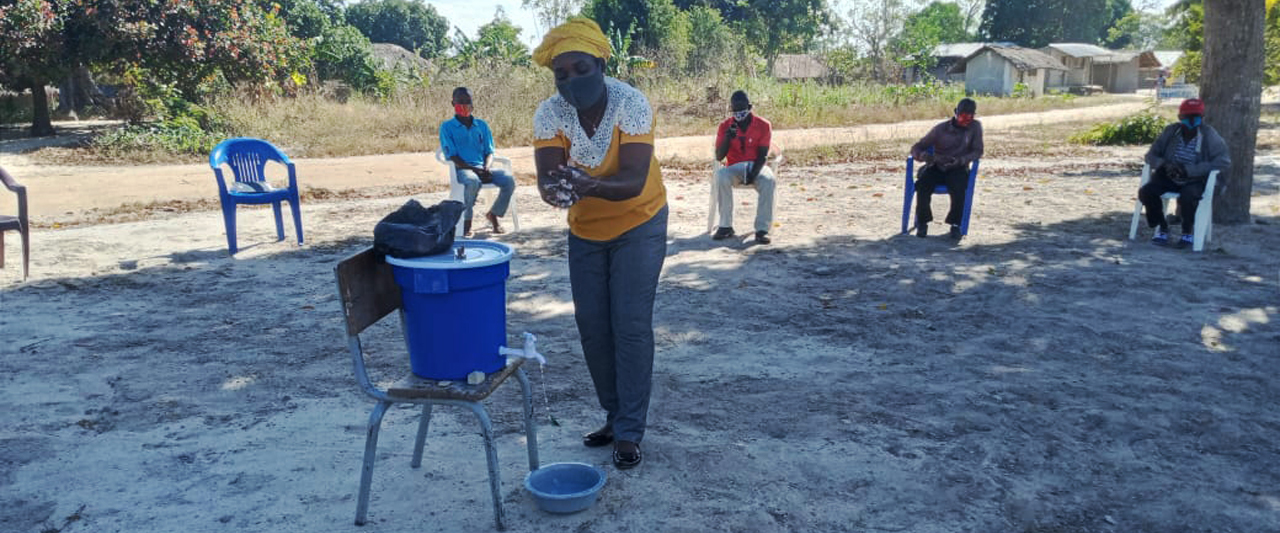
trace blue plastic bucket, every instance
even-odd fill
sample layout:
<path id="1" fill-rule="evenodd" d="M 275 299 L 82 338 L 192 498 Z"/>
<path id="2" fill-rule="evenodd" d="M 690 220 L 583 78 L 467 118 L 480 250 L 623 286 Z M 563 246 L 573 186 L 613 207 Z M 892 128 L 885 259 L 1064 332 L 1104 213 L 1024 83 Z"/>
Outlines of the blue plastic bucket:
<path id="1" fill-rule="evenodd" d="M 505 357 L 499 354 L 499 348 L 506 345 L 506 300 L 505 285 L 514 251 L 510 246 L 496 242 L 457 240 L 449 253 L 410 259 L 385 258 L 393 268 L 394 279 L 401 288 L 406 341 L 413 373 L 424 378 L 444 380 L 463 380 L 474 370 L 490 374 L 505 367 Z"/>

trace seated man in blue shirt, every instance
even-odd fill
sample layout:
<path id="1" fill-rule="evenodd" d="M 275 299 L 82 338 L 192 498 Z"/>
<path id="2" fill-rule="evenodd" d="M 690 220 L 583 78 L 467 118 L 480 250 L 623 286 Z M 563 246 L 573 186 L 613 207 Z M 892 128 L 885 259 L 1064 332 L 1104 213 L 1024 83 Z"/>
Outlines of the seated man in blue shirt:
<path id="1" fill-rule="evenodd" d="M 441 124 L 439 131 L 441 149 L 446 157 L 454 163 L 456 170 L 454 178 L 465 187 L 464 200 L 467 209 L 464 215 L 464 235 L 471 235 L 472 209 L 482 184 L 493 183 L 499 187 L 499 195 L 489 211 L 485 216 L 495 234 L 504 233 L 499 221 L 505 214 L 516 185 L 513 175 L 501 170 L 490 170 L 494 148 L 492 133 L 485 121 L 472 116 L 472 95 L 466 87 L 458 87 L 453 92 L 452 101 L 456 117 Z"/>

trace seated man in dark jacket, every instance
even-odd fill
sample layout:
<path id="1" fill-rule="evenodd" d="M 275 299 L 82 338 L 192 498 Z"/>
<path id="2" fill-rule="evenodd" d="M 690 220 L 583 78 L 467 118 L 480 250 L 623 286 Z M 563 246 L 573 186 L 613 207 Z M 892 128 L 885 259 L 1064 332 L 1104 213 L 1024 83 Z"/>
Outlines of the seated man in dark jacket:
<path id="1" fill-rule="evenodd" d="M 928 234 L 928 223 L 933 220 L 930 202 L 937 185 L 946 185 L 952 203 L 944 221 L 951 225 L 950 238 L 959 239 L 961 235 L 960 227 L 968 183 L 969 166 L 973 161 L 982 157 L 984 148 L 981 122 L 974 119 L 977 104 L 972 99 L 964 98 L 957 104 L 954 117 L 935 126 L 918 142 L 912 146 L 911 155 L 917 161 L 923 161 L 929 163 L 919 172 L 916 187 L 916 218 L 917 236 L 924 237 Z"/>
<path id="2" fill-rule="evenodd" d="M 1144 206 L 1149 226 L 1156 229 L 1152 242 L 1166 246 L 1169 241 L 1168 225 L 1163 210 L 1162 194 L 1172 192 L 1180 193 L 1177 201 L 1183 230 L 1177 247 L 1186 247 L 1192 245 L 1196 211 L 1206 187 L 1208 175 L 1215 170 L 1222 172 L 1230 166 L 1230 156 L 1224 140 L 1213 128 L 1203 123 L 1204 105 L 1200 99 L 1188 99 L 1181 103 L 1179 110 L 1179 123 L 1168 125 L 1146 154 L 1145 160 L 1151 169 L 1150 180 L 1138 190 L 1138 197 Z"/>

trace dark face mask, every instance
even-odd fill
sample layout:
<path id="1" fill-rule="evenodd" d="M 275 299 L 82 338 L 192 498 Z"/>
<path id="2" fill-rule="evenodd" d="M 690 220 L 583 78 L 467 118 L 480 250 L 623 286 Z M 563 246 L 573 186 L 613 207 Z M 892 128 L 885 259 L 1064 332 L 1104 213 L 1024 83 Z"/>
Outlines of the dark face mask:
<path id="1" fill-rule="evenodd" d="M 579 110 L 585 110 L 598 103 L 605 93 L 605 86 L 604 75 L 602 71 L 598 71 L 593 75 L 575 77 L 563 82 L 557 82 L 556 86 L 558 92 L 570 105 Z"/>

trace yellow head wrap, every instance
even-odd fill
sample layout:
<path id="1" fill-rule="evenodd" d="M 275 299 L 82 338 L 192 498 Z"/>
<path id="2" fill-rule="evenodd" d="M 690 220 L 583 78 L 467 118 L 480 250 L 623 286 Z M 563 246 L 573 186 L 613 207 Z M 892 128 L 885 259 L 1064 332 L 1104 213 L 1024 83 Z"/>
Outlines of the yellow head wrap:
<path id="1" fill-rule="evenodd" d="M 596 22 L 584 17 L 573 17 L 566 22 L 549 31 L 544 37 L 541 44 L 535 49 L 532 55 L 532 59 L 536 64 L 549 68 L 554 58 L 566 52 L 583 52 L 598 58 L 608 60 L 611 55 L 611 45 Z"/>

